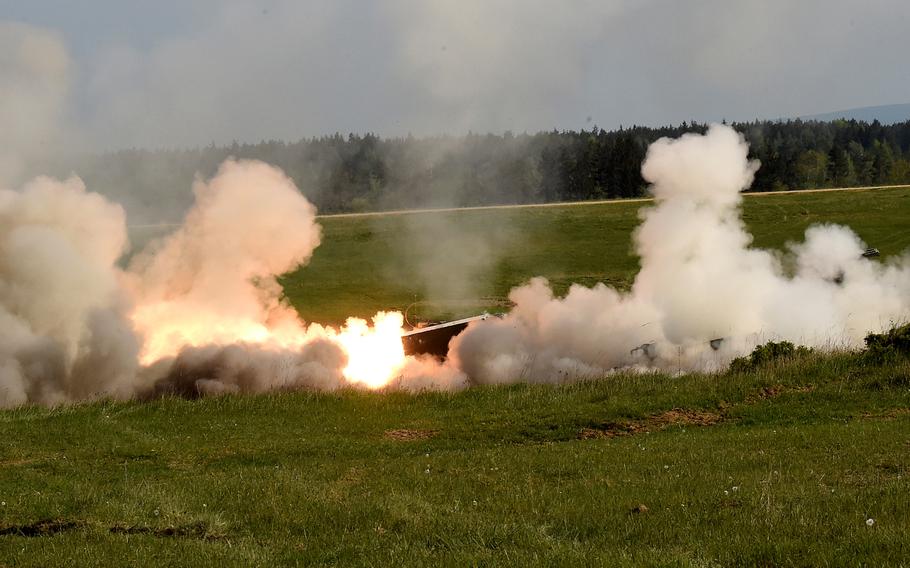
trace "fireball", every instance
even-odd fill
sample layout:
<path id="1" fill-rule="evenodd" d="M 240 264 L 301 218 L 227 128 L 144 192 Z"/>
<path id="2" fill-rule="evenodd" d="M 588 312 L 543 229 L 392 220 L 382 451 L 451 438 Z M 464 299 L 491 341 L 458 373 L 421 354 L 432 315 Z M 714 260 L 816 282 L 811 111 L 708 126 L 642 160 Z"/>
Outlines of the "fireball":
<path id="1" fill-rule="evenodd" d="M 400 312 L 379 312 L 372 318 L 374 327 L 370 328 L 365 320 L 357 318 L 349 318 L 337 338 L 348 357 L 348 363 L 343 372 L 346 379 L 350 382 L 362 385 L 372 389 L 378 389 L 387 385 L 396 378 L 406 362 L 406 358 L 401 340 L 403 317 Z"/>
<path id="2" fill-rule="evenodd" d="M 241 343 L 258 345 L 268 349 L 298 349 L 316 338 L 327 339 L 337 344 L 346 355 L 348 361 L 341 373 L 349 383 L 372 389 L 380 389 L 398 377 L 406 362 L 406 357 L 401 340 L 403 317 L 400 312 L 379 312 L 372 319 L 372 327 L 365 319 L 349 318 L 340 330 L 316 325 L 305 327 L 297 319 L 275 318 L 267 324 L 247 318 L 230 317 L 223 314 L 187 309 L 172 309 L 176 306 L 165 304 L 140 306 L 133 314 L 133 321 L 145 336 L 140 360 L 142 364 L 149 365 L 163 358 L 176 356 L 182 349 L 189 346 L 222 345 Z"/>

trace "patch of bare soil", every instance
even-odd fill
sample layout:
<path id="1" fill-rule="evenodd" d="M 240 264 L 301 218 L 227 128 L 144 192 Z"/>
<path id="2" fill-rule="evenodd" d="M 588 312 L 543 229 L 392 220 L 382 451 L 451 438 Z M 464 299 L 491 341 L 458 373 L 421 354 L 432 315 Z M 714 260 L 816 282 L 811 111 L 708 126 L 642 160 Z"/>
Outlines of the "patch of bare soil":
<path id="1" fill-rule="evenodd" d="M 212 533 L 209 526 L 203 522 L 199 522 L 178 526 L 159 527 L 137 526 L 128 526 L 118 525 L 110 528 L 110 532 L 114 534 L 124 534 L 129 535 L 146 534 L 158 537 L 167 538 L 192 538 L 202 540 L 219 540 L 226 537 L 221 534 Z"/>
<path id="2" fill-rule="evenodd" d="M 40 460 L 33 458 L 11 458 L 7 459 L 0 459 L 0 467 L 13 467 L 25 465 L 38 462 Z"/>
<path id="3" fill-rule="evenodd" d="M 438 434 L 438 430 L 420 429 L 394 429 L 385 431 L 384 436 L 387 439 L 398 441 L 415 441 L 428 439 Z"/>
<path id="4" fill-rule="evenodd" d="M 861 415 L 863 419 L 869 419 L 892 420 L 910 414 L 910 408 L 894 408 L 881 412 L 875 413 L 869 412 L 865 412 Z"/>
<path id="5" fill-rule="evenodd" d="M 14 525 L 0 525 L 0 536 L 13 535 L 27 537 L 34 537 L 49 536 L 66 531 L 79 529 L 86 524 L 81 521 L 76 521 L 60 519 L 44 519 L 33 523 Z"/>
<path id="6" fill-rule="evenodd" d="M 110 527 L 109 532 L 116 534 L 149 534 L 159 537 L 186 538 L 194 538 L 204 540 L 216 540 L 225 538 L 224 535 L 212 532 L 211 528 L 204 522 L 200 522 L 181 526 L 156 528 L 144 526 L 135 526 L 117 525 Z M 45 537 L 68 531 L 76 530 L 89 526 L 85 521 L 60 519 L 43 519 L 32 523 L 13 525 L 0 525 L 0 536 Z"/>
<path id="7" fill-rule="evenodd" d="M 745 398 L 745 403 L 749 404 L 761 401 L 774 399 L 786 393 L 806 393 L 814 391 L 814 387 L 810 385 L 802 386 L 786 386 L 780 384 L 772 386 L 763 387 L 756 392 L 749 395 Z"/>
<path id="8" fill-rule="evenodd" d="M 577 437 L 581 439 L 610 438 L 630 435 L 652 431 L 658 431 L 671 426 L 683 425 L 702 426 L 709 426 L 719 423 L 724 419 L 722 415 L 714 412 L 678 408 L 649 416 L 643 419 L 617 422 L 608 422 L 583 428 Z"/>

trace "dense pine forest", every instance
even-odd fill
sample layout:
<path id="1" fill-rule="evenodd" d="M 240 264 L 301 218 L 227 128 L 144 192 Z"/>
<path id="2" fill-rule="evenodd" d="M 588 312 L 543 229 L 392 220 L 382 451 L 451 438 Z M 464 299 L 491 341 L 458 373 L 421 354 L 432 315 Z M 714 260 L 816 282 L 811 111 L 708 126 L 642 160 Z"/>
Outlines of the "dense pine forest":
<path id="1" fill-rule="evenodd" d="M 190 200 L 189 187 L 195 174 L 211 175 L 219 163 L 229 157 L 265 160 L 284 169 L 323 213 L 422 207 L 548 202 L 643 196 L 644 186 L 639 167 L 649 144 L 660 137 L 706 131 L 707 124 L 687 123 L 670 127 L 634 127 L 615 130 L 550 131 L 533 134 L 469 134 L 462 136 L 383 138 L 370 134 L 333 135 L 290 142 L 275 141 L 177 150 L 125 150 L 97 156 L 61 167 L 81 174 L 88 186 L 125 202 L 134 219 L 159 222 Z M 732 124 L 749 140 L 752 156 L 762 161 L 752 189 L 756 191 L 910 183 L 910 121 L 891 125 L 840 120 L 831 122 L 797 121 L 761 121 Z"/>

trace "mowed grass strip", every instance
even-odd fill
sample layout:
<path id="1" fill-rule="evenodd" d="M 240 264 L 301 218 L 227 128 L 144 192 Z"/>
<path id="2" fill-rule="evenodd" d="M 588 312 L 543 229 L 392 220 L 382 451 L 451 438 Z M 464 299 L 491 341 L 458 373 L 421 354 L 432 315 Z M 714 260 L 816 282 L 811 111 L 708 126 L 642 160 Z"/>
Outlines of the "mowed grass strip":
<path id="1" fill-rule="evenodd" d="M 901 565 L 910 549 L 910 363 L 872 367 L 850 353 L 777 361 L 746 374 L 672 376 L 619 374 L 596 381 L 567 385 L 522 385 L 479 388 L 457 393 L 301 393 L 83 405 L 53 409 L 25 408 L 0 413 L 4 436 L 0 465 L 0 562 L 21 566 L 174 564 L 199 566 L 302 565 L 683 565 Z"/>
<path id="2" fill-rule="evenodd" d="M 651 203 L 618 203 L 349 217 L 319 219 L 324 229 L 323 241 L 308 265 L 282 278 L 286 296 L 307 321 L 339 324 L 349 316 L 369 317 L 379 310 L 404 310 L 415 301 L 431 299 L 432 305 L 415 307 L 420 315 L 456 317 L 498 308 L 511 288 L 535 276 L 547 276 L 557 293 L 564 293 L 572 283 L 591 285 L 600 282 L 627 289 L 639 267 L 631 239 L 642 209 Z M 910 187 L 904 188 L 744 197 L 743 217 L 757 247 L 782 250 L 788 242 L 801 241 L 806 228 L 815 223 L 835 223 L 849 226 L 871 246 L 877 247 L 885 259 L 910 249 Z M 448 278 L 462 278 L 470 283 L 466 290 L 440 295 L 433 283 Z M 432 266 L 433 278 L 427 277 L 427 264 Z"/>

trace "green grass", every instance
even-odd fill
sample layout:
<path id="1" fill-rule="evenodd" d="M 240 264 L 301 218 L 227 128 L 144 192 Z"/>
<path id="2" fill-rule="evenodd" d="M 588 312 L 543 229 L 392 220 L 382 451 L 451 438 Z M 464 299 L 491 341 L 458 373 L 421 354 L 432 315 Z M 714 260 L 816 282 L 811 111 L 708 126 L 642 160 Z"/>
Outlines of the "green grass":
<path id="1" fill-rule="evenodd" d="M 96 565 L 301 566 L 493 565 L 628 566 L 901 566 L 910 553 L 910 361 L 875 366 L 857 355 L 845 353 L 772 361 L 746 373 L 703 375 L 619 374 L 586 383 L 476 388 L 459 393 L 297 393 L 146 402 L 105 402 L 50 409 L 30 407 L 0 412 L 0 566 Z M 628 284 L 637 267 L 629 239 L 639 205 L 621 204 L 431 214 L 455 218 L 468 233 L 491 234 L 506 252 L 476 279 L 478 297 L 498 298 L 531 275 L 544 274 L 562 290 L 572 281 Z M 284 279 L 288 296 L 309 320 L 338 321 L 350 313 L 368 315 L 380 308 L 402 308 L 424 291 L 407 250 L 414 236 L 403 216 L 323 219 L 325 238 L 311 265 Z M 889 257 L 910 246 L 910 189 L 747 198 L 744 213 L 759 246 L 779 248 L 814 222 L 842 222 Z"/>
<path id="2" fill-rule="evenodd" d="M 455 394 L 288 393 L 263 396 L 94 404 L 54 409 L 26 408 L 0 413 L 4 437 L 0 458 L 0 561 L 4 565 L 195 565 L 202 566 L 577 565 L 724 566 L 737 565 L 901 565 L 910 552 L 910 363 L 878 368 L 847 354 L 774 362 L 750 374 L 669 376 L 627 374 L 575 385 L 481 388 Z M 721 420 L 716 424 L 666 423 L 653 418 L 673 409 L 685 409 Z M 394 440 L 385 433 L 402 429 L 431 435 L 426 439 Z"/>
<path id="3" fill-rule="evenodd" d="M 602 281 L 621 288 L 629 286 L 639 266 L 632 247 L 632 232 L 639 222 L 638 212 L 646 203 L 613 203 L 564 206 L 359 217 L 327 217 L 320 220 L 324 230 L 323 242 L 308 265 L 282 279 L 288 299 L 309 322 L 340 323 L 349 315 L 367 317 L 379 310 L 404 310 L 408 305 L 427 296 L 425 281 L 420 275 L 419 267 L 426 257 L 447 258 L 452 252 L 452 239 L 440 238 L 433 226 L 456 227 L 454 243 L 461 242 L 469 235 L 494 243 L 495 255 L 472 276 L 471 294 L 423 307 L 423 312 L 440 312 L 449 316 L 474 314 L 505 299 L 510 289 L 536 275 L 546 276 L 560 294 L 573 282 L 589 285 Z M 744 218 L 755 239 L 754 246 L 781 249 L 788 241 L 801 240 L 806 227 L 815 223 L 838 223 L 848 225 L 871 246 L 878 247 L 885 257 L 910 249 L 910 188 L 745 197 Z"/>

